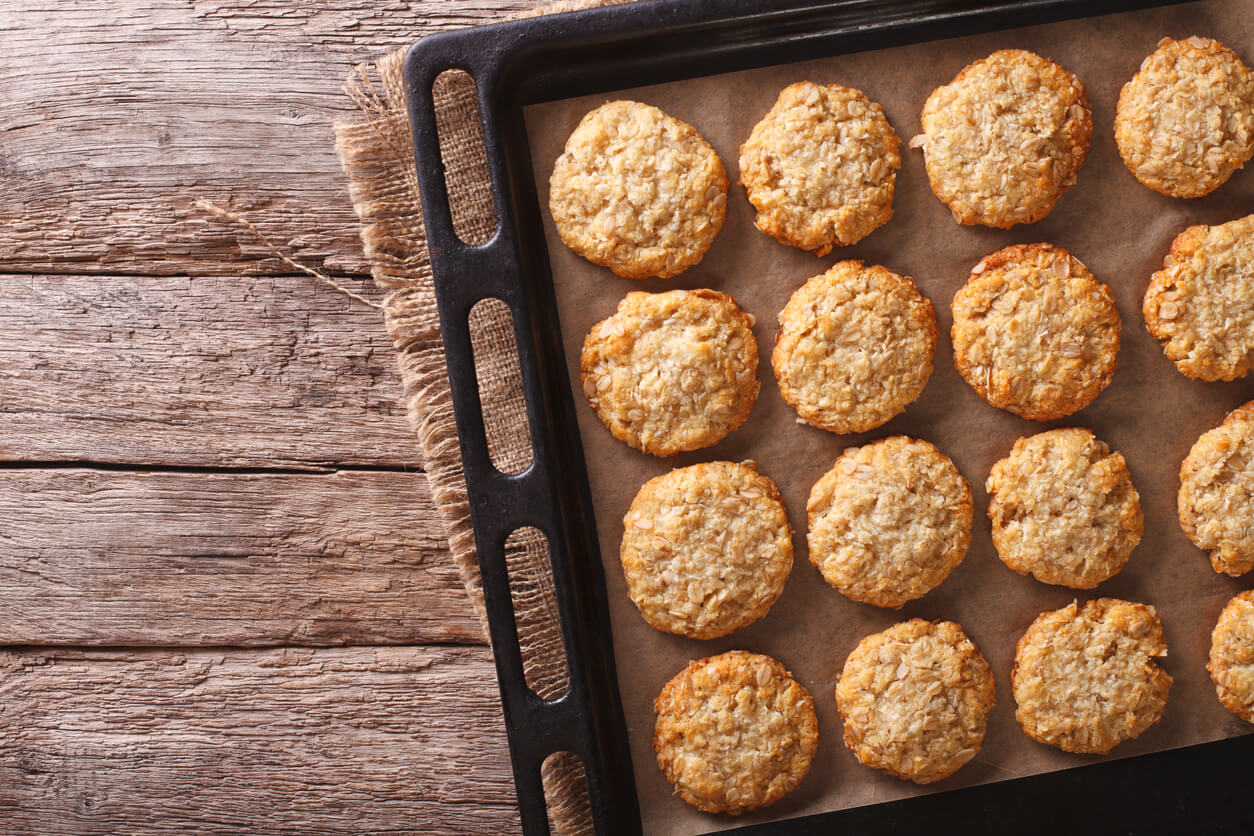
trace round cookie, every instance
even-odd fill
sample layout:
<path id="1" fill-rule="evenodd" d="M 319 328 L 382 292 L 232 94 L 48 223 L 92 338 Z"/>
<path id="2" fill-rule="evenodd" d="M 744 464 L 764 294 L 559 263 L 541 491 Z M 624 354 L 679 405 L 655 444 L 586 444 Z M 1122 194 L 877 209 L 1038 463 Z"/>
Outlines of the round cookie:
<path id="1" fill-rule="evenodd" d="M 964 558 L 971 540 L 972 498 L 970 487 L 949 458 L 928 442 L 897 435 L 845 450 L 828 472 L 812 487 L 807 504 L 809 557 L 828 583 L 852 600 L 895 609 L 937 587 Z"/>
<path id="2" fill-rule="evenodd" d="M 1123 456 L 1112 450 L 1085 428 L 1062 428 L 1018 439 L 1008 456 L 994 464 L 986 484 L 993 542 L 1003 563 L 1020 574 L 1030 574 L 1042 582 L 1078 589 L 1090 589 L 1120 572 L 1143 534 L 1144 519 L 1138 494 Z"/>
<path id="3" fill-rule="evenodd" d="M 1120 317 L 1111 291 L 1065 250 L 1045 243 L 1007 247 L 982 259 L 973 269 L 971 277 L 952 299 L 954 365 L 967 382 L 990 404 L 1031 420 L 1048 421 L 1070 414 L 1088 405 L 1109 384 L 1115 369 L 1120 340 Z"/>
<path id="4" fill-rule="evenodd" d="M 988 714 L 995 700 L 994 680 L 986 661 L 958 624 L 949 621 L 931 622 L 917 618 L 864 638 L 847 658 L 836 689 L 837 704 L 844 721 L 844 741 L 861 763 L 919 784 L 935 782 L 951 775 L 977 755 L 986 731 Z"/>
<path id="5" fill-rule="evenodd" d="M 950 83 L 934 90 L 924 105 L 921 118 L 922 133 L 911 140 L 911 148 L 922 148 L 931 188 L 960 224 L 1006 228 L 1043 219 L 1073 182 L 1088 152 L 1092 130 L 1091 112 L 1082 81 L 1051 60 L 1023 50 L 1001 50 L 964 68 Z"/>
<path id="6" fill-rule="evenodd" d="M 1214 571 L 1236 577 L 1254 569 L 1254 532 L 1248 522 L 1254 517 L 1254 420 L 1248 420 L 1247 413 L 1237 410 L 1230 420 L 1203 434 L 1195 443 L 1181 466 L 1178 499 L 1178 516 L 1183 531 L 1194 544 L 1208 552 Z"/>
<path id="7" fill-rule="evenodd" d="M 659 766 L 683 800 L 704 812 L 738 815 L 771 804 L 797 787 L 808 771 L 818 743 L 818 726 L 811 696 L 777 660 L 740 650 L 692 662 L 665 685 L 654 705 L 656 716 L 654 743 Z"/>
<path id="8" fill-rule="evenodd" d="M 852 245 L 891 219 L 896 171 L 901 167 L 900 140 L 887 120 L 881 107 L 857 90 L 837 85 L 819 85 L 808 81 L 792 84 L 782 91 L 773 107 L 752 131 L 740 152 L 740 181 L 757 213 L 756 224 L 760 230 L 784 243 L 825 256 L 834 246 Z"/>
<path id="9" fill-rule="evenodd" d="M 742 311 L 731 297 L 709 290 L 677 290 L 656 294 L 633 292 L 624 298 L 613 315 L 595 325 L 584 340 L 581 356 L 581 382 L 591 407 L 614 436 L 637 449 L 660 457 L 711 446 L 741 425 L 748 416 L 759 392 L 757 344 L 751 330 L 753 318 Z"/>
<path id="10" fill-rule="evenodd" d="M 620 554 L 629 594 L 646 621 L 657 630 L 700 639 L 719 637 L 761 618 L 780 595 L 792 565 L 793 553 L 790 528 L 782 500 L 772 480 L 755 472 L 753 463 L 710 462 L 677 469 L 648 481 L 639 491 L 624 518 L 624 533 Z"/>
<path id="11" fill-rule="evenodd" d="M 1191 226 L 1175 238 L 1161 271 L 1154 273 L 1144 298 L 1142 309 L 1149 333 L 1161 342 L 1166 355 L 1187 377 L 1209 381 L 1230 380 L 1245 376 L 1254 365 L 1254 214 L 1216 226 Z"/>
<path id="12" fill-rule="evenodd" d="M 1254 589 L 1235 595 L 1225 607 L 1212 633 L 1212 641 L 1207 668 L 1215 685 L 1218 698 L 1229 711 L 1249 723 L 1254 723 Z"/>
<path id="13" fill-rule="evenodd" d="M 1018 643 L 1011 681 L 1017 706 L 1016 717 L 1028 737 L 1072 753 L 1106 753 L 1119 743 L 1137 737 L 1162 717 L 1172 679 L 1155 660 L 1168 654 L 1161 620 L 1153 606 L 1104 597 L 1079 606 L 1074 602 L 1059 610 L 1042 613 L 1029 627 Z"/>
<path id="14" fill-rule="evenodd" d="M 722 163 L 714 149 L 689 125 L 652 106 L 632 101 L 611 101 L 588 113 L 570 136 L 550 178 L 549 207 L 562 242 L 577 254 L 626 278 L 671 277 L 698 263 L 711 245 L 725 218 L 728 181 Z"/>
<path id="15" fill-rule="evenodd" d="M 1254 74 L 1233 51 L 1213 39 L 1194 36 L 1184 40 L 1163 39 L 1120 93 L 1114 122 L 1116 144 L 1126 166 L 1141 183 L 1156 191 L 1172 197 L 1192 198 L 1203 196 L 1221 186 L 1254 155 Z"/>
<path id="16" fill-rule="evenodd" d="M 793 295 L 779 316 L 780 328 L 771 360 L 782 395 L 806 423 L 837 433 L 865 432 L 890 420 L 920 395 L 931 373 L 938 332 L 933 306 L 919 291 L 912 280 L 880 267 L 853 260 L 839 262 L 823 274 L 810 279 Z"/>

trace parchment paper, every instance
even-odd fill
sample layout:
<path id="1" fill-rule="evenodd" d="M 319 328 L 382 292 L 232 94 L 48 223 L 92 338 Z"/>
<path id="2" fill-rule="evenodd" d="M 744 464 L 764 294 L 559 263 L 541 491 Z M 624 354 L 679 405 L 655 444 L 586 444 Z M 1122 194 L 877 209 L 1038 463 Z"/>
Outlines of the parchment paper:
<path id="1" fill-rule="evenodd" d="M 1220 223 L 1254 212 L 1254 164 L 1205 199 L 1176 201 L 1140 186 L 1116 155 L 1112 123 L 1119 90 L 1163 36 L 1207 35 L 1221 40 L 1254 63 L 1254 1 L 1212 0 L 1202 3 L 1047 25 L 711 77 L 533 106 L 525 112 L 560 311 L 562 330 L 590 478 L 612 615 L 617 665 L 646 833 L 692 833 L 893 800 L 1226 738 L 1252 730 L 1221 707 L 1205 669 L 1210 632 L 1224 603 L 1254 580 L 1220 577 L 1182 533 L 1175 514 L 1179 465 L 1195 439 L 1254 394 L 1254 379 L 1225 384 L 1190 381 L 1178 373 L 1146 331 L 1140 307 L 1144 290 L 1176 234 L 1192 223 Z M 675 466 L 719 460 L 755 459 L 784 495 L 794 533 L 796 560 L 784 593 L 764 619 L 725 638 L 704 642 L 655 632 L 643 621 L 626 594 L 618 553 L 624 514 L 639 485 Z M 674 279 L 632 282 L 582 260 L 560 244 L 547 209 L 549 175 L 568 135 L 588 110 L 616 97 L 648 102 L 695 126 L 720 153 L 732 182 L 725 227 L 701 264 Z M 637 452 L 613 438 L 584 403 L 577 375 L 582 338 L 630 291 L 701 287 L 727 292 L 757 318 L 762 389 L 749 421 L 719 445 L 666 461 Z M 1006 231 L 959 226 L 929 189 L 920 152 L 905 145 L 920 130 L 919 113 L 928 94 L 970 62 L 1012 46 L 1050 56 L 1084 80 L 1093 108 L 1094 130 L 1090 154 L 1074 186 L 1043 221 Z M 1114 290 L 1122 320 L 1122 346 L 1113 383 L 1085 411 L 1049 424 L 1029 422 L 987 405 L 952 369 L 950 301 L 979 258 L 1006 245 L 1039 241 L 1066 247 Z M 972 547 L 962 565 L 938 588 L 897 612 L 854 603 L 827 586 L 807 557 L 805 501 L 810 488 L 844 448 L 898 432 L 930 440 L 953 459 L 973 488 L 976 508 Z M 799 424 L 775 385 L 769 361 L 780 311 L 794 289 L 841 258 L 865 259 L 911 276 L 936 307 L 941 331 L 933 375 L 921 398 L 892 422 L 866 435 L 842 436 Z M 882 105 L 903 143 L 893 219 L 862 242 L 820 258 L 776 242 L 753 227 L 753 211 L 737 181 L 739 146 L 785 85 L 803 79 L 854 86 Z M 820 727 L 819 749 L 809 774 L 796 791 L 771 807 L 739 818 L 701 814 L 678 798 L 658 768 L 652 747 L 653 701 L 664 683 L 690 661 L 734 648 L 763 652 L 781 660 L 814 696 Z M 923 788 L 860 765 L 844 745 L 833 690 L 846 656 L 863 636 L 914 616 L 958 621 L 985 654 L 996 677 L 997 699 L 982 752 L 951 779 Z M 1077 756 L 1031 741 L 1017 725 L 1009 679 L 1017 639 L 1040 612 L 1102 595 L 1152 603 L 1163 617 L 1170 650 L 1164 666 L 1175 679 L 1164 719 L 1136 740 L 1119 745 L 1109 756 Z M 1016 574 L 1000 562 L 991 543 L 984 484 L 991 466 L 1020 436 L 1071 424 L 1089 428 L 1127 458 L 1147 519 L 1143 539 L 1123 572 L 1092 591 L 1079 593 Z"/>

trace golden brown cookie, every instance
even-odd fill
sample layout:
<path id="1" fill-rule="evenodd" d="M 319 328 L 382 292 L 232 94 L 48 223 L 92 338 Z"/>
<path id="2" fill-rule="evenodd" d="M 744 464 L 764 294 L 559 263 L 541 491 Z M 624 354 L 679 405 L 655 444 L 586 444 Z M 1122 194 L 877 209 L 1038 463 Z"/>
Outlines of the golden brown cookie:
<path id="1" fill-rule="evenodd" d="M 1089 590 L 1121 571 L 1143 534 L 1144 520 L 1139 498 L 1124 458 L 1084 428 L 1055 429 L 1017 440 L 1010 455 L 994 464 L 986 484 L 990 498 L 988 512 L 992 525 L 992 538 L 1002 562 L 1020 574 L 1031 574 L 1042 582 Z"/>
<path id="2" fill-rule="evenodd" d="M 772 359 L 781 394 L 806 423 L 837 433 L 865 432 L 890 420 L 920 395 L 933 369 L 932 363 L 938 332 L 933 304 L 920 294 L 913 281 L 879 266 L 868 266 L 860 261 L 841 261 L 821 275 L 810 279 L 794 293 L 779 316 L 780 327 Z"/>
<path id="3" fill-rule="evenodd" d="M 837 85 L 819 85 L 808 81 L 793 84 L 783 90 L 772 108 L 751 132 L 740 153 L 740 181 L 757 212 L 756 223 L 759 229 L 784 243 L 825 256 L 834 246 L 852 245 L 891 219 L 896 172 L 901 164 L 899 139 L 879 106 L 857 90 Z"/>
<path id="4" fill-rule="evenodd" d="M 1243 417 L 1246 413 L 1236 411 L 1235 420 L 1229 420 L 1202 435 L 1193 446 L 1181 466 L 1178 499 L 1178 516 L 1183 531 L 1194 544 L 1208 552 L 1214 571 L 1236 577 L 1254 569 L 1254 479 L 1254 422 Z"/>
<path id="5" fill-rule="evenodd" d="M 917 618 L 864 638 L 845 661 L 836 691 L 837 704 L 843 718 L 845 743 L 861 763 L 919 784 L 934 783 L 951 775 L 977 755 L 986 731 L 988 714 L 995 701 L 994 681 L 987 662 L 958 624 L 949 621 L 931 622 Z"/>
<path id="6" fill-rule="evenodd" d="M 1154 660 L 1167 656 L 1167 646 L 1162 624 L 1154 606 L 1103 597 L 1079 607 L 1075 602 L 1059 610 L 1041 613 L 1019 640 L 1011 681 L 1017 707 L 1016 716 L 1028 737 L 1073 753 L 1106 753 L 1119 743 L 1137 737 L 1161 718 L 1173 678 Z"/>
<path id="7" fill-rule="evenodd" d="M 1225 708 L 1248 723 L 1254 723 L 1254 589 L 1235 595 L 1224 608 L 1212 633 L 1212 641 L 1207 668 L 1215 685 L 1217 695 Z"/>
<path id="8" fill-rule="evenodd" d="M 1021 49 L 1000 50 L 964 68 L 949 84 L 935 89 L 926 102 L 921 116 L 922 133 L 911 140 L 911 148 L 922 148 L 932 190 L 960 223 L 1005 228 L 1042 219 L 1074 181 L 1088 151 L 1092 129 L 1091 112 L 1081 80 L 1052 61 Z"/>
<path id="9" fill-rule="evenodd" d="M 1160 271 L 1154 273 L 1142 303 L 1148 332 L 1162 343 L 1166 355 L 1187 377 L 1209 381 L 1230 380 L 1245 376 L 1254 364 L 1254 214 L 1217 226 L 1191 226 L 1176 237 Z"/>
<path id="10" fill-rule="evenodd" d="M 1245 421 L 1254 420 L 1254 401 L 1248 401 L 1230 412 L 1225 417 L 1223 423 L 1228 424 L 1237 421 Z"/>
<path id="11" fill-rule="evenodd" d="M 780 663 L 766 656 L 740 650 L 692 662 L 665 685 L 655 704 L 656 719 L 654 741 L 659 766 L 683 800 L 704 812 L 738 815 L 770 804 L 797 787 L 808 771 L 818 743 L 818 726 L 811 696 Z"/>
<path id="12" fill-rule="evenodd" d="M 559 235 L 568 248 L 592 262 L 628 278 L 671 277 L 698 263 L 711 245 L 725 218 L 728 181 L 722 163 L 714 149 L 689 125 L 649 105 L 630 101 L 611 101 L 588 113 L 570 136 L 550 178 L 549 206 Z"/>
<path id="13" fill-rule="evenodd" d="M 772 480 L 756 472 L 753 463 L 710 462 L 677 469 L 648 481 L 639 491 L 624 518 L 624 533 L 620 553 L 629 595 L 647 622 L 656 629 L 701 640 L 722 636 L 761 618 L 780 595 L 792 565 L 793 553 L 790 528 L 782 500 Z"/>
<path id="14" fill-rule="evenodd" d="M 1221 186 L 1254 155 L 1254 74 L 1233 51 L 1213 39 L 1195 36 L 1184 40 L 1163 39 L 1120 93 L 1115 120 L 1115 139 L 1124 163 L 1137 179 L 1149 188 L 1171 197 L 1198 198 Z"/>
<path id="15" fill-rule="evenodd" d="M 812 488 L 807 505 L 809 557 L 828 583 L 853 600 L 896 609 L 938 586 L 964 558 L 971 540 L 972 498 L 970 487 L 950 459 L 928 442 L 897 435 L 845 450 L 828 472 Z"/>
<path id="16" fill-rule="evenodd" d="M 1115 369 L 1120 340 L 1120 319 L 1111 290 L 1095 279 L 1085 266 L 1062 248 L 1043 243 L 1008 247 L 983 258 L 973 269 L 971 277 L 952 299 L 954 365 L 967 382 L 989 403 L 1027 419 L 1045 421 L 1068 415 L 1088 405 L 1109 384 Z"/>
<path id="17" fill-rule="evenodd" d="M 731 297 L 709 290 L 677 290 L 655 294 L 632 292 L 625 297 L 614 314 L 593 327 L 585 339 L 581 355 L 581 381 L 590 405 L 614 436 L 637 449 L 660 457 L 711 446 L 741 425 L 748 416 L 759 392 L 757 344 L 751 330 L 753 318 L 742 311 Z"/>

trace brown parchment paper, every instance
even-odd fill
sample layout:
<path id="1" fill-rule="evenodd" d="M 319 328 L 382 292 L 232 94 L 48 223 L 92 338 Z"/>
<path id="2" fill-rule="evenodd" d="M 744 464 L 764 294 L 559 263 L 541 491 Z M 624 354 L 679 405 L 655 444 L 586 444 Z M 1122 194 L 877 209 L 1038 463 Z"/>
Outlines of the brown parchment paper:
<path id="1" fill-rule="evenodd" d="M 645 831 L 660 834 L 691 833 L 869 804 L 1056 770 L 1245 734 L 1251 729 L 1221 707 L 1205 670 L 1210 632 L 1225 602 L 1252 581 L 1219 576 L 1180 530 L 1175 512 L 1179 465 L 1197 437 L 1254 394 L 1254 380 L 1203 384 L 1180 375 L 1145 329 L 1139 305 L 1174 236 L 1192 223 L 1219 223 L 1254 212 L 1254 164 L 1205 199 L 1167 199 L 1140 185 L 1123 166 L 1114 147 L 1112 122 L 1119 90 L 1163 36 L 1212 35 L 1254 62 L 1254 0 L 1213 0 L 1181 6 L 1033 27 L 647 87 L 528 107 L 526 119 L 556 287 L 565 349 L 577 404 L 610 600 L 618 671 Z M 724 638 L 704 642 L 658 633 L 646 625 L 627 596 L 618 557 L 623 515 L 640 484 L 672 467 L 718 459 L 752 460 L 780 486 L 793 525 L 796 560 L 783 595 L 763 620 Z M 582 260 L 560 244 L 547 209 L 549 175 L 568 135 L 587 111 L 615 97 L 649 102 L 696 127 L 720 153 L 732 182 L 725 227 L 701 264 L 674 279 L 632 282 Z M 583 337 L 594 323 L 611 314 L 627 291 L 703 287 L 728 293 L 757 318 L 762 389 L 749 421 L 719 445 L 667 461 L 642 454 L 613 439 L 582 400 L 577 367 Z M 1076 183 L 1044 221 L 1006 231 L 958 226 L 929 189 L 920 152 L 906 149 L 927 95 L 968 63 L 1001 48 L 1026 48 L 1053 58 L 1083 78 L 1093 107 L 1094 142 Z M 1122 346 L 1113 383 L 1090 407 L 1050 424 L 1029 422 L 989 406 L 966 385 L 952 367 L 950 301 L 979 258 L 1006 245 L 1045 241 L 1067 248 L 1113 289 L 1123 321 Z M 897 612 L 854 603 L 826 585 L 807 556 L 805 501 L 811 486 L 845 447 L 897 432 L 925 438 L 950 455 L 972 486 L 976 507 L 972 547 L 962 565 L 938 588 Z M 794 289 L 838 260 L 853 256 L 912 276 L 937 309 L 941 332 L 933 375 L 921 398 L 893 421 L 867 435 L 842 436 L 799 424 L 775 385 L 769 361 L 780 311 Z M 802 79 L 855 86 L 880 103 L 904 144 L 893 219 L 862 242 L 821 258 L 781 244 L 755 230 L 752 209 L 738 184 L 738 148 L 784 86 Z M 678 798 L 658 768 L 652 747 L 653 701 L 664 683 L 691 660 L 741 647 L 780 659 L 814 696 L 821 742 L 810 773 L 796 791 L 767 809 L 737 818 L 701 814 Z M 997 699 L 982 752 L 951 779 L 921 788 L 860 765 L 843 744 L 833 690 L 846 656 L 863 636 L 915 616 L 958 621 L 985 654 L 997 679 Z M 1040 612 L 1104 595 L 1154 604 L 1165 621 L 1173 688 L 1161 723 L 1104 757 L 1071 755 L 1028 739 L 1017 725 L 1009 680 L 1017 638 Z M 991 543 L 984 483 L 991 466 L 1020 436 L 1070 424 L 1088 427 L 1127 458 L 1147 518 L 1144 537 L 1124 571 L 1091 592 L 1078 593 L 1017 575 L 1000 562 Z"/>

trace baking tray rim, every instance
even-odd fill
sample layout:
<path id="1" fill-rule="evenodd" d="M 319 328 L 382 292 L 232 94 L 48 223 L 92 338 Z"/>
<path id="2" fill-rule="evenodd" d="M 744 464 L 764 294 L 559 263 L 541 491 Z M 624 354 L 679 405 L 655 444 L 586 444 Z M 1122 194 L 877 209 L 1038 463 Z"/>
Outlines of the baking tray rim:
<path id="1" fill-rule="evenodd" d="M 522 109 L 532 103 L 991 31 L 1187 3 L 1193 0 L 834 0 L 725 0 L 717 6 L 680 0 L 642 1 L 511 21 L 428 36 L 409 49 L 404 70 L 421 198 L 496 665 L 524 829 L 546 833 L 548 824 L 538 764 L 549 752 L 568 749 L 583 759 L 597 832 L 640 832 L 641 824 L 614 661 L 601 554 L 565 355 Z M 498 473 L 488 458 L 467 319 L 472 304 L 491 297 L 505 302 L 511 311 L 519 351 L 533 454 L 532 466 L 514 477 Z M 504 535 L 527 524 L 540 529 L 548 539 L 572 687 L 555 700 L 540 700 L 525 686 L 503 552 Z M 464 71 L 474 78 L 498 228 L 482 246 L 463 243 L 454 232 L 431 92 L 437 76 L 450 68 Z M 1165 762 L 1197 750 L 1225 750 L 1224 759 L 1254 755 L 1254 736 L 1247 736 L 990 784 L 945 791 L 858 808 L 813 814 L 727 832 L 807 832 L 846 821 L 862 811 L 923 806 L 941 797 L 1007 794 L 1010 786 L 1029 787 L 1076 772 L 1127 771 L 1129 763 Z"/>

